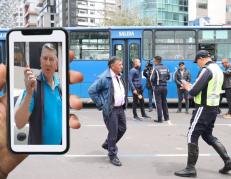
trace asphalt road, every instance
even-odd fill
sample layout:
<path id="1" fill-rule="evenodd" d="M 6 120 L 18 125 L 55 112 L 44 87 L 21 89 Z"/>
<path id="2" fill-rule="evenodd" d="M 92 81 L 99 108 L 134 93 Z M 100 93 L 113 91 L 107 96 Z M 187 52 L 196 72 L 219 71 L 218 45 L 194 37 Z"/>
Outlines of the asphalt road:
<path id="1" fill-rule="evenodd" d="M 81 130 L 71 130 L 71 147 L 67 154 L 59 156 L 55 155 L 51 156 L 47 156 L 36 155 L 30 156 L 9 175 L 9 179 L 83 179 L 161 179 L 172 179 L 179 178 L 173 175 L 174 171 L 184 168 L 187 160 L 187 147 L 186 136 L 191 114 L 179 113 L 175 113 L 176 109 L 170 109 L 170 122 L 157 124 L 152 121 L 156 118 L 156 112 L 147 113 L 153 118 L 140 121 L 134 121 L 132 117 L 131 109 L 127 109 L 127 132 L 120 142 L 118 143 L 119 151 L 118 155 L 123 165 L 122 167 L 116 167 L 110 164 L 107 156 L 107 152 L 100 147 L 107 135 L 107 131 L 103 122 L 101 113 L 95 109 L 85 109 L 77 112 L 82 124 Z M 206 145 L 200 138 L 200 155 L 196 166 L 198 174 L 198 178 L 205 179 L 217 179 L 230 178 L 231 174 L 227 175 L 222 175 L 217 172 L 223 166 L 223 162 L 211 147 Z M 230 155 L 231 153 L 231 119 L 228 120 L 218 116 L 214 131 L 214 135 L 220 139 L 226 147 Z M 226 109 L 222 109 L 222 113 L 226 113 Z"/>

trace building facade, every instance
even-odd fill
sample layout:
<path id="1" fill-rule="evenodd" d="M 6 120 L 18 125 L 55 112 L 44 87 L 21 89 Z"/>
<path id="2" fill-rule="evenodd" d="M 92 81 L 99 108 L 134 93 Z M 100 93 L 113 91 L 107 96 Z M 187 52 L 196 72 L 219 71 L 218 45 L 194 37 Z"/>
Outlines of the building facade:
<path id="1" fill-rule="evenodd" d="M 24 16 L 23 11 L 23 0 L 1 0 L 0 3 L 0 10 L 1 14 L 0 19 L 0 27 L 3 28 L 9 28 L 22 27 L 24 19 L 23 21 Z"/>
<path id="2" fill-rule="evenodd" d="M 228 16 L 227 10 L 229 10 L 229 8 L 226 4 L 230 1 L 228 0 L 189 0 L 189 25 L 195 25 L 199 26 L 210 25 L 222 25 L 226 24 L 226 20 Z"/>
<path id="3" fill-rule="evenodd" d="M 140 17 L 144 17 L 152 19 L 157 25 L 167 25 L 165 26 L 171 25 L 175 26 L 176 25 L 188 25 L 188 0 L 145 0 L 137 1 L 139 0 L 133 1 L 136 3 L 132 3 L 134 2 L 130 0 L 124 0 L 122 4 L 123 4 L 123 9 L 131 9 L 138 10 L 139 15 Z"/>

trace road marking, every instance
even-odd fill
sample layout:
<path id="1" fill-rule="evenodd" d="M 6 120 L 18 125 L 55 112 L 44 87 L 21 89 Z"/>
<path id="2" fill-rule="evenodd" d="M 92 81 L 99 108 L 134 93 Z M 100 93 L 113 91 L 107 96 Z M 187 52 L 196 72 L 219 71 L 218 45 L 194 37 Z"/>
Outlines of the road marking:
<path id="1" fill-rule="evenodd" d="M 135 126 L 150 127 L 169 127 L 173 126 L 176 127 L 187 126 L 188 128 L 189 124 L 174 124 L 170 121 L 167 121 L 168 124 L 140 124 L 142 123 L 136 124 L 130 124 L 127 126 Z M 105 127 L 105 125 L 103 124 L 93 124 L 89 125 L 88 124 L 84 125 L 81 126 L 85 127 Z M 215 126 L 224 126 L 231 127 L 231 124 L 215 124 Z"/>
<path id="2" fill-rule="evenodd" d="M 164 157 L 186 157 L 189 155 L 187 154 L 145 154 L 139 153 L 136 153 L 132 154 L 121 154 L 118 156 L 126 158 L 127 157 L 131 158 L 136 157 L 150 158 L 151 156 L 151 158 Z M 64 156 L 64 157 L 71 158 L 97 158 L 108 157 L 108 155 L 97 154 L 93 155 L 79 155 L 71 154 L 67 154 L 65 155 Z M 206 154 L 199 154 L 200 157 L 218 157 L 218 155 L 216 154 L 204 153 Z"/>

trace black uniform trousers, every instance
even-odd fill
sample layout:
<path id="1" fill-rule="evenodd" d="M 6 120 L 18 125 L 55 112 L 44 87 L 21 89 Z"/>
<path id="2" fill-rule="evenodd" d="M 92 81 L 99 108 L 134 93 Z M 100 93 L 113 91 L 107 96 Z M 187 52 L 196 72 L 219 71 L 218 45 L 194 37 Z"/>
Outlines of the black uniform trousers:
<path id="1" fill-rule="evenodd" d="M 108 155 L 111 159 L 117 155 L 118 149 L 116 145 L 117 142 L 121 139 L 124 134 L 126 130 L 126 118 L 123 106 L 119 107 L 115 107 L 113 108 L 111 113 L 110 113 L 109 117 L 104 116 L 104 121 L 108 130 L 108 134 L 107 138 L 105 142 L 108 146 Z"/>
<path id="2" fill-rule="evenodd" d="M 167 102 L 167 86 L 155 86 L 154 89 L 154 93 L 156 105 L 158 120 L 158 121 L 162 121 L 162 112 L 164 116 L 165 121 L 166 120 L 169 120 L 169 116 Z"/>
<path id="3" fill-rule="evenodd" d="M 200 136 L 202 136 L 202 139 L 209 145 L 211 145 L 218 139 L 212 135 L 213 131 L 214 125 L 218 111 L 218 107 L 202 106 L 200 107 L 196 107 L 194 111 L 193 112 L 188 133 L 188 143 L 192 143 L 198 145 L 198 141 Z"/>
<path id="4" fill-rule="evenodd" d="M 133 94 L 133 102 L 132 106 L 133 110 L 133 116 L 135 117 L 139 116 L 137 114 L 137 107 L 138 103 L 140 103 L 141 115 L 144 116 L 145 116 L 144 101 L 143 92 L 142 88 L 136 88 L 136 90 L 138 94 L 137 96 L 137 94 Z M 140 99 L 139 100 L 138 95 L 142 95 L 142 98 Z"/>

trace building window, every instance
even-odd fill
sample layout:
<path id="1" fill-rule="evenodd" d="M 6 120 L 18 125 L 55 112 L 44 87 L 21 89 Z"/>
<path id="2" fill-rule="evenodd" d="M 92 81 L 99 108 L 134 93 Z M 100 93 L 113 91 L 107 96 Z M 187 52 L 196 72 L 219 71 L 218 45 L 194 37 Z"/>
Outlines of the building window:
<path id="1" fill-rule="evenodd" d="M 90 23 L 95 23 L 95 19 L 91 18 L 90 21 Z"/>
<path id="2" fill-rule="evenodd" d="M 93 15 L 95 14 L 95 11 L 90 10 L 90 14 Z"/>
<path id="3" fill-rule="evenodd" d="M 51 20 L 54 20 L 54 15 L 52 13 L 51 18 Z"/>
<path id="4" fill-rule="evenodd" d="M 77 21 L 80 22 L 87 22 L 87 18 L 78 18 Z"/>
<path id="5" fill-rule="evenodd" d="M 230 13 L 231 11 L 231 5 L 227 5 L 226 8 L 226 12 Z"/>
<path id="6" fill-rule="evenodd" d="M 51 23 L 51 27 L 54 27 L 54 23 Z"/>
<path id="7" fill-rule="evenodd" d="M 90 3 L 89 5 L 90 7 L 94 7 L 96 5 L 94 3 Z"/>
<path id="8" fill-rule="evenodd" d="M 197 8 L 203 9 L 207 9 L 208 4 L 206 3 L 197 3 Z"/>

